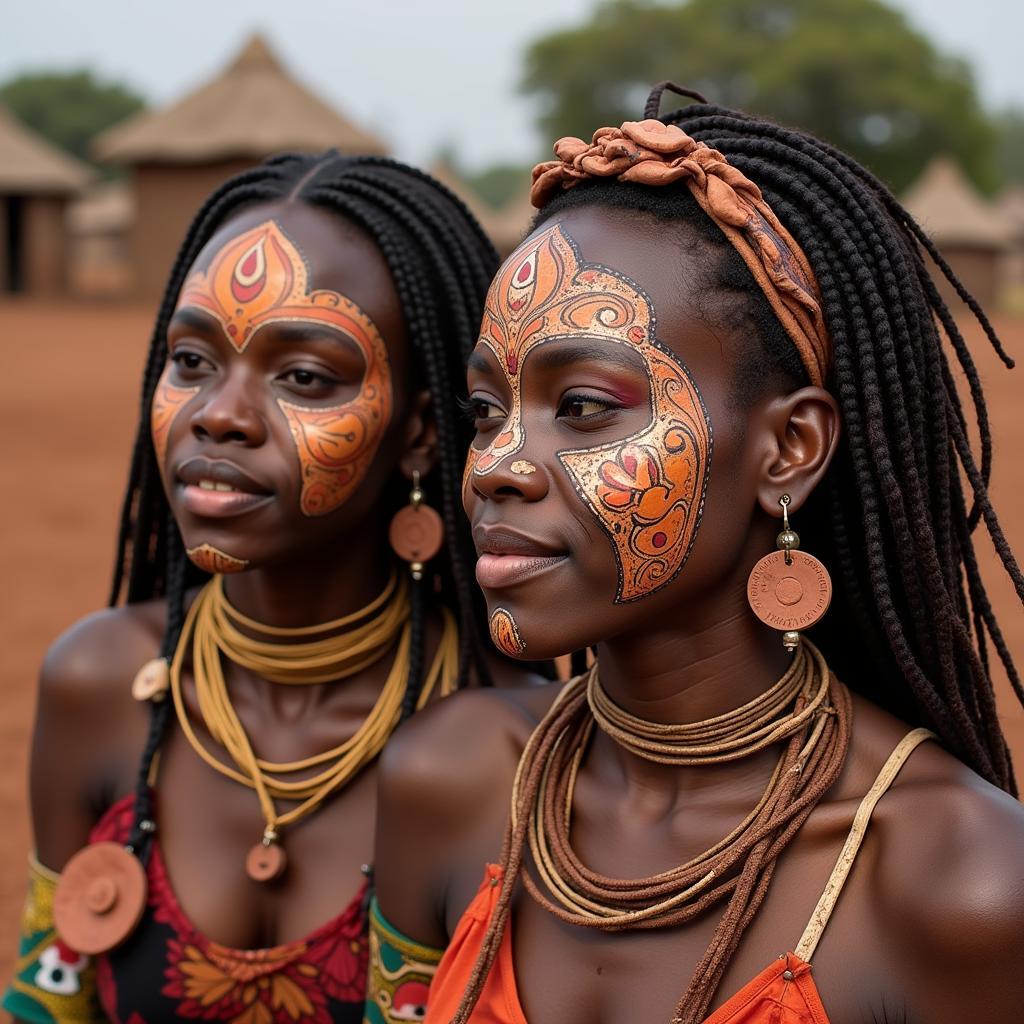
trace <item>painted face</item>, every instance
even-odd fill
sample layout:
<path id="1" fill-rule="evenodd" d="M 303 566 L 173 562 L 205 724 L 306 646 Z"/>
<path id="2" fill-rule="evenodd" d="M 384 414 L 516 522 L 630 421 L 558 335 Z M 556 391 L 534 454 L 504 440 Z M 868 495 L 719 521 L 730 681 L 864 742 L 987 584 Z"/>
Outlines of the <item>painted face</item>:
<path id="1" fill-rule="evenodd" d="M 610 540 L 619 572 L 615 603 L 632 602 L 655 592 L 676 577 L 688 557 L 701 519 L 712 451 L 712 430 L 702 399 L 684 364 L 656 338 L 655 312 L 651 301 L 633 281 L 610 268 L 583 261 L 571 237 L 558 225 L 527 241 L 511 256 L 489 290 L 479 342 L 495 355 L 507 382 L 512 403 L 501 429 L 485 450 L 470 449 L 463 489 L 476 477 L 484 477 L 529 448 L 522 413 L 522 369 L 532 352 L 551 341 L 585 337 L 623 345 L 639 355 L 649 381 L 650 418 L 647 424 L 627 437 L 611 442 L 559 451 L 556 456 L 578 495 Z M 501 649 L 522 644 L 510 613 L 500 608 L 492 616 L 491 635 Z"/>
<path id="2" fill-rule="evenodd" d="M 274 220 L 268 220 L 228 241 L 216 254 L 207 269 L 194 271 L 185 282 L 176 309 L 200 310 L 217 320 L 236 352 L 243 353 L 257 331 L 269 323 L 323 324 L 347 337 L 358 348 L 366 364 L 358 393 L 349 401 L 333 407 L 308 407 L 278 398 L 276 402 L 289 425 L 302 473 L 300 508 L 305 516 L 321 516 L 340 507 L 363 480 L 391 418 L 393 397 L 390 366 L 384 343 L 373 321 L 353 302 L 336 291 L 310 289 L 308 268 L 300 252 Z M 179 388 L 170 383 L 168 369 L 162 378 L 153 400 L 152 433 L 157 457 L 163 465 L 168 434 L 173 420 L 199 388 Z"/>

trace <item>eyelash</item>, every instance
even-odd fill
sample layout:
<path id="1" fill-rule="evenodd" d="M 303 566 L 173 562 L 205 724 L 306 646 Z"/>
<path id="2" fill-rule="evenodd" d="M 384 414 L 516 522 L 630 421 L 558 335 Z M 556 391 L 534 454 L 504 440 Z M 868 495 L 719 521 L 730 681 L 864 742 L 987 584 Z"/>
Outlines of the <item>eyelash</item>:
<path id="1" fill-rule="evenodd" d="M 566 406 L 572 403 L 587 404 L 599 406 L 599 411 L 573 417 L 565 417 L 579 422 L 592 420 L 600 417 L 613 410 L 621 408 L 620 404 L 612 400 L 589 394 L 578 394 L 570 393 L 561 400 L 556 415 L 561 416 Z M 471 424 L 476 424 L 480 419 L 495 418 L 481 416 L 480 411 L 481 406 L 497 404 L 483 399 L 466 398 L 457 395 L 456 402 L 460 413 Z"/>
<path id="2" fill-rule="evenodd" d="M 572 403 L 597 405 L 600 411 L 570 418 L 577 422 L 582 421 L 588 421 L 600 417 L 613 410 L 621 408 L 620 404 L 610 399 L 590 394 L 571 393 L 564 396 L 560 402 L 557 415 L 561 415 L 566 406 Z"/>

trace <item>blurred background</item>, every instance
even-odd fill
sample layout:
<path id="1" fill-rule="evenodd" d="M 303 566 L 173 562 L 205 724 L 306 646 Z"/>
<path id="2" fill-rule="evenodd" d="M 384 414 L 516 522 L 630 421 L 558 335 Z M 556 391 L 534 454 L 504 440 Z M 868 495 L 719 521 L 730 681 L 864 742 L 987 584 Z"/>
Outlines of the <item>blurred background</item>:
<path id="1" fill-rule="evenodd" d="M 377 3 L 323 0 L 223 4 L 188 0 L 162 5 L 102 0 L 89 3 L 47 1 L 5 5 L 0 65 L 0 476 L 7 484 L 0 514 L 3 673 L 0 684 L 0 982 L 6 982 L 15 947 L 29 838 L 26 808 L 26 758 L 38 662 L 55 634 L 106 600 L 117 516 L 137 415 L 137 388 L 157 299 L 191 215 L 218 182 L 280 150 L 387 153 L 429 169 L 465 199 L 506 254 L 529 223 L 529 169 L 559 136 L 640 117 L 651 84 L 670 78 L 720 101 L 806 128 L 849 152 L 880 176 L 924 225 L 967 286 L 991 312 L 1010 354 L 1024 357 L 1024 74 L 1021 69 L 1024 4 L 1011 0 L 697 0 L 657 3 L 640 0 L 519 0 L 507 6 L 463 0 Z M 996 444 L 993 495 L 1011 543 L 1024 555 L 1024 430 L 1018 376 L 1001 368 L 978 330 L 963 317 L 988 392 Z M 980 552 L 1011 651 L 1024 660 L 1024 614 L 984 537 Z M 1024 716 L 1001 676 L 1003 716 L 1019 762 L 1024 764 Z"/>

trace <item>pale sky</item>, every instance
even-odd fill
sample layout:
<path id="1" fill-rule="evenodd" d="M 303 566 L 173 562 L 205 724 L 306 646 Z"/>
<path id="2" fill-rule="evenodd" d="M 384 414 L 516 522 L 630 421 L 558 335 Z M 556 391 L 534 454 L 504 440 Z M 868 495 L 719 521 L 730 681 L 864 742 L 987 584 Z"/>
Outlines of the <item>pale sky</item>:
<path id="1" fill-rule="evenodd" d="M 91 68 L 103 77 L 125 81 L 154 104 L 169 102 L 217 72 L 254 29 L 264 31 L 292 72 L 345 114 L 388 140 L 399 158 L 426 164 L 444 143 L 452 143 L 461 160 L 474 167 L 501 160 L 531 160 L 538 145 L 531 104 L 516 94 L 523 50 L 531 40 L 553 29 L 578 24 L 595 5 L 594 0 L 518 0 L 501 4 L 486 0 L 245 0 L 2 0 L 0 19 L 0 80 L 25 70 Z M 967 58 L 973 65 L 984 101 L 993 107 L 1013 102 L 1024 106 L 1024 74 L 1021 48 L 1024 37 L 1024 2 L 1017 0 L 891 0 L 945 50 Z"/>

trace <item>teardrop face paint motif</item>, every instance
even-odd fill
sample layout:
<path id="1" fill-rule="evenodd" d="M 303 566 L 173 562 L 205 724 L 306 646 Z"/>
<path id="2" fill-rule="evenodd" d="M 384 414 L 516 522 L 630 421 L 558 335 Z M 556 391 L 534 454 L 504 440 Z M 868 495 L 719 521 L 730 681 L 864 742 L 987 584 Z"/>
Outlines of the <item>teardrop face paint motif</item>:
<path id="1" fill-rule="evenodd" d="M 657 339 L 654 304 L 636 283 L 614 269 L 583 261 L 571 237 L 557 224 L 525 243 L 506 262 L 489 291 L 478 343 L 490 349 L 505 373 L 511 397 L 508 419 L 487 449 L 471 449 L 463 485 L 464 493 L 473 475 L 484 476 L 525 447 L 521 399 L 521 374 L 524 361 L 540 345 L 567 338 L 590 337 L 628 346 L 641 355 L 649 380 L 651 421 L 641 430 L 616 442 L 558 452 L 558 456 L 578 495 L 609 537 L 618 565 L 617 603 L 633 601 L 655 592 L 676 577 L 689 555 L 702 515 L 712 451 L 712 428 L 699 392 L 684 363 Z"/>
<path id="2" fill-rule="evenodd" d="M 250 248 L 239 257 L 231 281 L 231 292 L 236 301 L 243 304 L 252 301 L 262 290 L 266 283 L 266 260 L 264 248 L 267 239 L 263 237 L 254 242 Z"/>
<path id="3" fill-rule="evenodd" d="M 360 307 L 339 292 L 310 289 L 309 270 L 299 250 L 272 219 L 227 242 L 205 270 L 193 272 L 185 282 L 177 307 L 198 309 L 217 319 L 236 350 L 242 353 L 260 328 L 270 323 L 299 322 L 323 324 L 348 338 L 361 352 L 366 368 L 358 393 L 352 400 L 333 407 L 306 406 L 281 399 L 276 400 L 289 425 L 302 471 L 301 512 L 311 517 L 329 513 L 343 504 L 363 480 L 391 418 L 393 398 L 391 371 L 386 348 L 376 325 Z"/>

